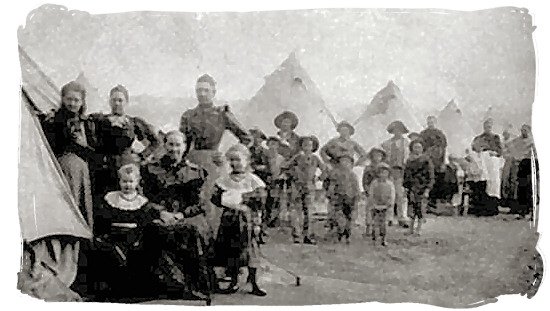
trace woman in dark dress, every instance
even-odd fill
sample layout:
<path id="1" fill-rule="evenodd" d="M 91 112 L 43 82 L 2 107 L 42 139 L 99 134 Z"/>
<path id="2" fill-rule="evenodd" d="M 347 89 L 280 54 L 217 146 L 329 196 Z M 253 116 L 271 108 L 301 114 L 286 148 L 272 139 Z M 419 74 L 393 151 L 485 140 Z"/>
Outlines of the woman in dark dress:
<path id="1" fill-rule="evenodd" d="M 110 99 L 111 113 L 107 115 L 93 115 L 97 125 L 98 143 L 100 147 L 97 151 L 100 153 L 103 159 L 102 168 L 98 170 L 95 193 L 102 195 L 117 188 L 117 169 L 125 159 L 132 159 L 136 162 L 141 162 L 150 156 L 160 145 L 160 141 L 156 132 L 152 126 L 139 117 L 133 117 L 126 115 L 124 110 L 129 100 L 129 95 L 127 89 L 123 86 L 117 85 L 110 92 Z M 146 139 L 150 143 L 141 153 L 134 150 L 133 145 L 136 140 L 142 141 Z"/>
<path id="2" fill-rule="evenodd" d="M 215 244 L 215 252 L 214 265 L 226 268 L 226 274 L 232 279 L 229 287 L 221 292 L 228 294 L 238 292 L 238 277 L 240 268 L 248 267 L 248 281 L 252 286 L 251 294 L 264 297 L 267 293 L 260 289 L 256 281 L 260 258 L 258 241 L 261 231 L 261 214 L 266 195 L 265 190 L 265 183 L 258 177 L 252 173 L 249 165 L 250 161 L 250 155 L 248 149 L 243 145 L 238 144 L 232 147 L 227 151 L 226 156 L 231 167 L 231 173 L 219 177 L 215 184 L 215 190 L 211 200 L 213 204 L 223 210 L 220 226 Z"/>
<path id="3" fill-rule="evenodd" d="M 159 283 L 158 293 L 163 294 L 174 290 L 180 294 L 188 294 L 197 298 L 207 298 L 211 292 L 214 276 L 213 269 L 208 265 L 212 252 L 211 248 L 213 237 L 212 227 L 205 216 L 204 204 L 201 199 L 201 191 L 207 176 L 206 170 L 185 160 L 183 156 L 185 148 L 184 135 L 178 131 L 172 131 L 166 134 L 164 146 L 167 153 L 156 162 L 149 164 L 143 168 L 143 186 L 145 195 L 153 202 L 162 206 L 160 214 L 162 222 L 151 231 L 149 237 L 151 241 L 151 256 L 158 258 L 157 268 L 165 280 Z"/>
<path id="4" fill-rule="evenodd" d="M 91 185 L 89 163 L 94 161 L 94 147 L 97 145 L 95 137 L 95 128 L 93 122 L 84 114 L 86 109 L 86 92 L 83 86 L 73 81 L 63 86 L 61 91 L 62 103 L 60 108 L 49 115 L 39 115 L 44 133 L 52 150 L 58 161 L 68 183 L 76 203 L 90 227 L 93 227 L 93 215 Z"/>
<path id="5" fill-rule="evenodd" d="M 101 208 L 97 210 L 95 218 L 95 237 L 92 257 L 90 262 L 93 272 L 89 276 L 93 279 L 95 299 L 100 301 L 143 298 L 149 296 L 149 286 L 152 276 L 150 267 L 152 262 L 151 254 L 146 250 L 145 236 L 148 228 L 159 215 L 159 210 L 144 196 L 138 193 L 138 188 L 140 177 L 139 168 L 134 164 L 128 164 L 121 167 L 118 173 L 120 179 L 119 184 L 120 190 L 107 193 L 103 199 Z"/>

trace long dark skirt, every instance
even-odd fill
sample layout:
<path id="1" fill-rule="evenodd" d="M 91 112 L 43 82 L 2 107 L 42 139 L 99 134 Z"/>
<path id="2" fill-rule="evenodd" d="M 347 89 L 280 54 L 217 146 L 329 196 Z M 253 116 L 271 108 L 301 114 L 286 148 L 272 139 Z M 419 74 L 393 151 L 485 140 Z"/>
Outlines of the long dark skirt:
<path id="1" fill-rule="evenodd" d="M 499 199 L 486 194 L 487 181 L 480 181 L 478 182 L 468 182 L 471 192 L 470 201 L 470 205 L 468 210 L 468 214 L 479 216 L 494 216 L 499 213 L 498 208 Z"/>
<path id="2" fill-rule="evenodd" d="M 214 250 L 215 256 L 213 262 L 215 266 L 223 267 L 229 270 L 233 271 L 246 266 L 256 267 L 259 260 L 259 248 L 257 242 L 252 236 L 252 232 L 250 215 L 244 212 L 225 208 L 222 215 Z"/>
<path id="3" fill-rule="evenodd" d="M 533 191 L 531 159 L 524 159 L 519 163 L 517 173 L 517 200 L 516 204 L 513 204 L 512 212 L 523 216 L 527 215 L 533 211 Z"/>

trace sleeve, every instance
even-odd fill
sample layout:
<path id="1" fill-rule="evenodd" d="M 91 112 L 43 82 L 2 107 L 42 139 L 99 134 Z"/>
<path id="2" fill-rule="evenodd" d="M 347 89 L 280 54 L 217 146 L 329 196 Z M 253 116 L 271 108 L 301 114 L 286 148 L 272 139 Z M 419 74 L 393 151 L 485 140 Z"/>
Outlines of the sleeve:
<path id="1" fill-rule="evenodd" d="M 104 235 L 109 233 L 111 216 L 108 212 L 110 208 L 110 206 L 106 203 L 104 199 L 102 199 L 101 205 L 97 210 L 95 213 L 94 222 L 94 228 L 93 232 L 97 235 Z"/>
<path id="2" fill-rule="evenodd" d="M 367 161 L 368 157 L 366 150 L 357 142 L 354 142 L 354 150 L 359 156 L 357 163 L 358 166 L 363 164 L 363 163 Z"/>
<path id="3" fill-rule="evenodd" d="M 477 152 L 479 152 L 478 153 L 482 151 L 481 141 L 481 137 L 478 136 L 473 139 L 471 146 L 472 151 Z"/>
<path id="4" fill-rule="evenodd" d="M 222 195 L 224 191 L 223 189 L 216 185 L 213 190 L 212 195 L 210 199 L 210 202 L 214 205 L 218 207 L 222 207 Z"/>
<path id="5" fill-rule="evenodd" d="M 403 187 L 410 190 L 412 186 L 412 181 L 413 177 L 412 174 L 411 169 L 408 163 L 407 164 L 406 166 L 405 166 L 403 182 Z"/>
<path id="6" fill-rule="evenodd" d="M 395 204 L 396 192 L 394 183 L 390 181 L 390 202 L 389 206 L 390 208 L 394 206 Z"/>
<path id="7" fill-rule="evenodd" d="M 252 138 L 250 134 L 246 129 L 237 119 L 233 113 L 229 110 L 229 106 L 224 106 L 224 112 L 225 128 L 233 133 L 239 140 L 243 144 L 248 146 L 252 142 Z"/>
<path id="8" fill-rule="evenodd" d="M 441 130 L 440 132 L 441 142 L 441 146 L 445 148 L 446 148 L 448 143 L 447 140 L 445 133 L 444 134 Z"/>
<path id="9" fill-rule="evenodd" d="M 187 112 L 183 113 L 180 119 L 180 123 L 179 130 L 184 134 L 186 141 L 184 155 L 188 153 L 190 149 L 191 145 L 193 145 L 193 136 L 190 131 L 189 126 L 189 119 L 187 113 L 185 113 Z"/>
<path id="10" fill-rule="evenodd" d="M 155 151 L 160 145 L 160 140 L 159 136 L 153 126 L 148 123 L 142 119 L 136 117 L 134 118 L 135 126 L 135 130 L 139 140 L 147 139 L 149 142 L 149 144 L 142 153 L 144 157 L 147 157 Z"/>
<path id="11" fill-rule="evenodd" d="M 370 190 L 370 186 L 372 183 L 373 179 L 373 175 L 370 167 L 365 167 L 363 174 L 362 180 L 363 188 L 367 193 L 368 196 L 371 192 Z"/>
<path id="12" fill-rule="evenodd" d="M 375 183 L 373 180 L 373 183 L 372 181 L 368 187 L 368 194 L 371 195 L 374 193 L 374 189 Z M 371 202 L 373 201 L 369 199 L 368 201 Z"/>
<path id="13" fill-rule="evenodd" d="M 427 161 L 426 167 L 427 165 L 427 175 L 428 179 L 426 187 L 429 191 L 430 190 L 433 188 L 435 181 L 435 172 L 433 163 L 430 158 Z"/>
<path id="14" fill-rule="evenodd" d="M 325 163 L 329 163 L 330 159 L 331 159 L 328 153 L 328 152 L 331 147 L 333 143 L 333 139 L 331 139 L 323 146 L 321 148 L 319 152 L 320 155 L 322 159 Z"/>
<path id="15" fill-rule="evenodd" d="M 186 198 L 185 207 L 183 210 L 184 217 L 189 218 L 205 213 L 201 198 L 201 190 L 205 182 L 201 179 L 197 179 L 191 181 L 186 184 L 184 189 L 182 189 L 182 193 L 185 193 Z"/>
<path id="16" fill-rule="evenodd" d="M 497 135 L 495 135 L 496 151 L 498 155 L 498 156 L 502 156 L 503 150 L 502 143 L 500 137 Z"/>

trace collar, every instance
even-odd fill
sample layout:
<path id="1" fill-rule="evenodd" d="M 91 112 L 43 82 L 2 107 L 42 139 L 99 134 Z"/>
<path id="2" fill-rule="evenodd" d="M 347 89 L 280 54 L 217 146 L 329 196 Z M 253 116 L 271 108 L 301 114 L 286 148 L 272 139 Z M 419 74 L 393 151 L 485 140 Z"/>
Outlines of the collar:
<path id="1" fill-rule="evenodd" d="M 131 200 L 127 200 L 127 199 L 123 197 L 121 191 L 113 191 L 106 194 L 104 198 L 107 203 L 112 207 L 120 210 L 129 211 L 134 211 L 138 210 L 148 203 L 148 199 L 138 193 L 135 198 Z"/>

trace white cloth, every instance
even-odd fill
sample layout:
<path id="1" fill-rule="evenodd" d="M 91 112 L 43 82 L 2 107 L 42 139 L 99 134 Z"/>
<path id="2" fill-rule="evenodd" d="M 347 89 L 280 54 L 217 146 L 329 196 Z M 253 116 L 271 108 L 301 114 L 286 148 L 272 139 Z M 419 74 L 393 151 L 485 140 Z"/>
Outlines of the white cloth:
<path id="1" fill-rule="evenodd" d="M 490 196 L 500 198 L 501 196 L 500 188 L 501 184 L 501 171 L 504 165 L 504 159 L 500 157 L 495 157 L 490 155 L 490 152 L 487 151 L 476 154 L 475 152 L 473 157 L 479 165 L 481 169 L 481 176 L 480 180 L 487 181 L 486 193 Z"/>

